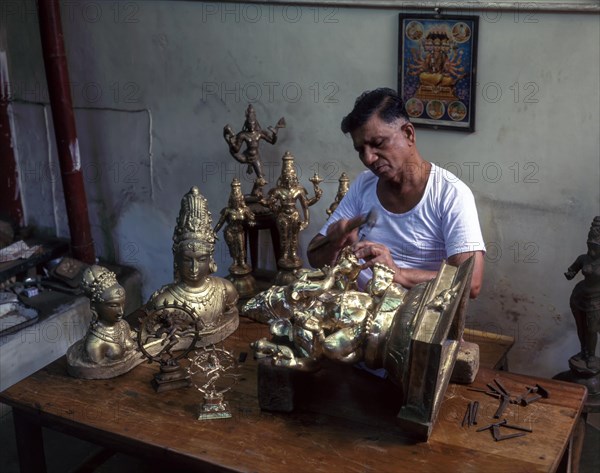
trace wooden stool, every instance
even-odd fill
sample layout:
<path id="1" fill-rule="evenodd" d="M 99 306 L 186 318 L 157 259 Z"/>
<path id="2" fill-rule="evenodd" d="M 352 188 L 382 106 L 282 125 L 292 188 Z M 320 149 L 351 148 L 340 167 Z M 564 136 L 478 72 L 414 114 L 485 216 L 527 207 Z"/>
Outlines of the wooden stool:
<path id="1" fill-rule="evenodd" d="M 269 230 L 272 242 L 275 259 L 276 262 L 280 257 L 280 235 L 276 223 L 274 214 L 271 211 L 265 212 L 263 207 L 261 206 L 262 212 L 255 210 L 254 206 L 259 204 L 254 204 L 250 206 L 255 213 L 255 219 L 256 223 L 254 226 L 250 226 L 245 223 L 244 228 L 245 234 L 249 245 L 251 265 L 254 272 L 258 267 L 258 250 L 259 230 Z"/>

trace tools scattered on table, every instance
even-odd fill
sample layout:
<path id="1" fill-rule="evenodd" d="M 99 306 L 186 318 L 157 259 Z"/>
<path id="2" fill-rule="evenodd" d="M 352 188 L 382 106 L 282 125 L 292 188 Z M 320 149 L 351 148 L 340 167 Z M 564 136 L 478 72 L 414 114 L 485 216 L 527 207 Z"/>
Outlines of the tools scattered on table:
<path id="1" fill-rule="evenodd" d="M 492 383 L 486 383 L 488 389 L 480 388 L 467 388 L 468 390 L 482 393 L 490 396 L 499 399 L 500 403 L 493 416 L 494 419 L 501 419 L 510 403 L 526 407 L 533 403 L 550 397 L 550 392 L 539 384 L 532 386 L 526 386 L 526 390 L 523 394 L 513 395 L 504 385 L 500 379 L 495 378 Z M 500 441 L 520 437 L 534 431 L 527 427 L 511 424 L 510 425 L 505 417 L 503 420 L 491 423 L 483 427 L 477 429 L 476 432 L 481 432 L 486 430 L 490 430 L 495 441 Z M 463 427 L 470 427 L 477 424 L 477 414 L 479 410 L 479 401 L 470 401 L 466 409 L 461 425 Z M 502 435 L 500 427 L 521 431 L 516 433 Z"/>

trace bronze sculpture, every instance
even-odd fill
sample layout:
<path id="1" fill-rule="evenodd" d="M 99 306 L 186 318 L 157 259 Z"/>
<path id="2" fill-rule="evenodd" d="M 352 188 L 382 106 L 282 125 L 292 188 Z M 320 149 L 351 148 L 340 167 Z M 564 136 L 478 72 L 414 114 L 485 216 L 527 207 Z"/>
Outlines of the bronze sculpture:
<path id="1" fill-rule="evenodd" d="M 205 420 L 227 418 L 233 417 L 224 398 L 224 394 L 230 390 L 238 381 L 237 364 L 233 354 L 223 348 L 213 346 L 201 349 L 189 358 L 190 364 L 187 370 L 196 389 L 203 394 L 204 399 L 199 411 L 198 420 Z"/>
<path id="2" fill-rule="evenodd" d="M 375 370 L 386 368 L 389 378 L 402 390 L 402 404 L 398 417 L 401 424 L 407 427 L 412 434 L 423 439 L 428 437 L 434 422 L 457 355 L 464 328 L 465 313 L 473 267 L 473 257 L 457 268 L 444 263 L 434 280 L 419 284 L 408 291 L 393 282 L 393 270 L 383 265 L 375 265 L 373 277 L 366 292 L 340 288 L 336 283 L 344 271 L 340 268 L 352 268 L 354 263 L 343 260 L 349 256 L 347 251 L 344 258 L 331 268 L 324 268 L 321 280 L 306 278 L 281 288 L 273 288 L 258 295 L 242 308 L 242 315 L 270 325 L 272 340 L 262 339 L 253 343 L 256 357 L 260 359 L 262 367 L 259 371 L 259 399 L 262 408 L 279 410 L 264 399 L 275 398 L 264 392 L 270 389 L 268 365 L 273 369 L 312 372 L 320 369 L 324 358 L 344 363 L 363 362 L 367 368 Z M 312 286 L 305 290 L 310 281 Z"/>
<path id="3" fill-rule="evenodd" d="M 185 303 L 181 304 L 173 304 L 164 304 L 156 308 L 143 310 L 143 316 L 139 318 L 140 325 L 138 331 L 138 345 L 140 350 L 148 359 L 149 363 L 153 361 L 159 363 L 160 371 L 154 375 L 151 384 L 157 393 L 178 388 L 192 386 L 190 375 L 179 362 L 184 357 L 192 350 L 197 343 L 202 326 L 202 320 L 197 318 L 191 307 Z"/>
<path id="4" fill-rule="evenodd" d="M 256 222 L 254 214 L 246 204 L 241 189 L 240 179 L 234 178 L 231 184 L 231 192 L 229 198 L 228 206 L 221 210 L 220 218 L 214 229 L 216 234 L 226 222 L 227 224 L 224 233 L 229 252 L 233 261 L 229 269 L 229 280 L 233 283 L 236 288 L 238 293 L 241 298 L 247 297 L 256 293 L 256 282 L 251 274 L 252 270 L 251 266 L 247 262 L 247 245 L 244 225 L 254 226 Z"/>
<path id="5" fill-rule="evenodd" d="M 349 189 L 349 179 L 348 175 L 343 171 L 339 179 L 339 183 L 337 192 L 334 201 L 326 211 L 329 218 L 336 209 L 339 204 Z"/>
<path id="6" fill-rule="evenodd" d="M 235 331 L 239 323 L 237 306 L 238 294 L 232 283 L 226 279 L 209 275 L 217 270 L 213 257 L 216 237 L 212 227 L 212 220 L 206 200 L 195 185 L 183 198 L 173 237 L 174 273 L 175 282 L 162 287 L 152 295 L 146 306 L 147 311 L 156 310 L 166 306 L 181 306 L 185 304 L 202 325 L 197 346 L 205 346 L 222 340 Z M 187 348 L 187 344 L 183 343 L 175 349 Z"/>
<path id="7" fill-rule="evenodd" d="M 256 114 L 252 104 L 248 105 L 245 115 L 246 117 L 242 130 L 235 135 L 232 128 L 229 124 L 224 127 L 223 133 L 225 141 L 228 143 L 230 153 L 238 162 L 248 165 L 247 173 L 250 174 L 253 170 L 256 175 L 255 184 L 252 191 L 252 196 L 258 197 L 262 197 L 262 187 L 268 183 L 263 172 L 259 151 L 259 143 L 261 139 L 271 144 L 275 144 L 277 140 L 278 129 L 286 126 L 285 119 L 282 117 L 274 127 L 270 125 L 265 131 L 261 128 L 256 118 Z M 245 145 L 245 150 L 241 151 L 243 145 Z"/>
<path id="8" fill-rule="evenodd" d="M 592 222 L 587 239 L 587 253 L 580 255 L 568 269 L 565 273 L 565 277 L 569 280 L 573 279 L 580 270 L 584 278 L 573 289 L 570 299 L 570 305 L 576 324 L 581 351 L 569 359 L 569 364 L 572 374 L 576 376 L 574 380 L 586 385 L 590 394 L 595 395 L 600 394 L 600 358 L 596 356 L 596 349 L 598 334 L 600 330 L 600 216 L 596 216 Z"/>
<path id="9" fill-rule="evenodd" d="M 294 278 L 292 272 L 302 267 L 302 261 L 298 255 L 298 238 L 299 232 L 306 228 L 310 222 L 309 207 L 315 204 L 323 194 L 319 186 L 322 179 L 316 174 L 308 180 L 313 183 L 314 196 L 309 199 L 307 190 L 300 184 L 294 166 L 294 157 L 287 151 L 282 158 L 282 170 L 276 187 L 272 188 L 262 203 L 269 208 L 275 214 L 277 227 L 280 235 L 280 248 L 281 256 L 277 262 L 280 271 L 277 277 L 276 284 L 288 282 Z M 297 207 L 298 203 L 302 212 L 302 217 Z"/>
<path id="10" fill-rule="evenodd" d="M 114 377 L 125 373 L 143 361 L 141 354 L 136 348 L 135 336 L 127 322 L 122 319 L 126 295 L 124 289 L 117 281 L 115 273 L 101 266 L 94 265 L 85 269 L 82 276 L 82 287 L 86 295 L 90 300 L 90 307 L 92 314 L 91 324 L 84 338 L 71 346 L 67 352 L 67 359 L 68 371 L 72 376 L 89 379 L 105 379 Z"/>

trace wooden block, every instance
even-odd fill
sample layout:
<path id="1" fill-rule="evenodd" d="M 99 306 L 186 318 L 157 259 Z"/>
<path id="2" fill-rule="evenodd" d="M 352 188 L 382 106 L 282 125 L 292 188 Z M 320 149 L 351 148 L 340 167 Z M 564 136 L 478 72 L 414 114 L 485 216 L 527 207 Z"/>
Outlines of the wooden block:
<path id="1" fill-rule="evenodd" d="M 272 366 L 269 359 L 258 363 L 258 397 L 260 408 L 267 411 L 286 412 L 292 412 L 294 409 L 294 384 L 293 380 L 295 372 L 287 368 Z"/>
<path id="2" fill-rule="evenodd" d="M 474 381 L 479 369 L 479 346 L 475 343 L 463 341 L 461 341 L 457 357 L 452 374 L 451 381 L 452 383 L 465 384 L 470 384 Z"/>

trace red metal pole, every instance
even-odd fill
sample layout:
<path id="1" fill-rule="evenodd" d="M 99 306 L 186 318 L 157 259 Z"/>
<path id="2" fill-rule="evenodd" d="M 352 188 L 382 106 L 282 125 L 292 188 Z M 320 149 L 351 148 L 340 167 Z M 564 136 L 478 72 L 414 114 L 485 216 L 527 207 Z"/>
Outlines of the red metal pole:
<path id="1" fill-rule="evenodd" d="M 81 168 L 81 164 L 71 96 L 70 85 L 60 14 L 60 6 L 58 0 L 38 0 L 38 11 L 41 36 L 48 88 L 52 111 L 54 127 L 70 232 L 73 257 L 92 265 L 95 261 L 95 252 L 90 228 L 86 196 Z"/>
<path id="2" fill-rule="evenodd" d="M 24 225 L 23 211 L 17 167 L 13 146 L 12 134 L 8 112 L 8 108 L 10 100 L 9 93 L 8 67 L 6 60 L 6 54 L 4 50 L 0 49 L 0 169 L 2 169 L 0 183 L 0 214 L 10 218 L 13 223 L 20 227 Z"/>

